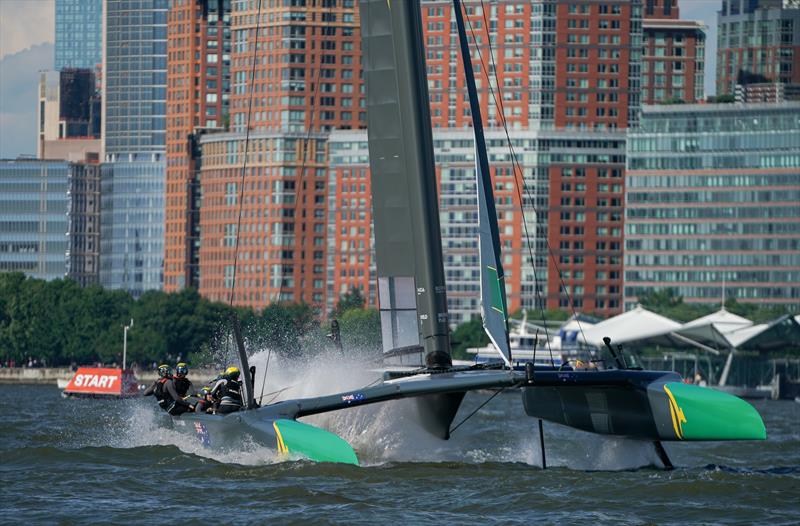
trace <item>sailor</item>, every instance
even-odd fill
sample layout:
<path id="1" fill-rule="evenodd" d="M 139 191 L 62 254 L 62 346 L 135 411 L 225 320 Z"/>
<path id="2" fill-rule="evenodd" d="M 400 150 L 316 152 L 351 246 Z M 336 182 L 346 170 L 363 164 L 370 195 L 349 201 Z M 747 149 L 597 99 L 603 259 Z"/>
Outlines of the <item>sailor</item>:
<path id="1" fill-rule="evenodd" d="M 176 416 L 188 411 L 192 411 L 195 407 L 184 399 L 196 395 L 193 385 L 186 376 L 188 373 L 188 367 L 186 363 L 177 363 L 175 371 L 175 376 L 169 380 L 164 385 L 165 390 L 170 400 L 170 404 L 167 411 L 171 415 Z"/>
<path id="2" fill-rule="evenodd" d="M 207 413 L 211 413 L 215 412 L 216 406 L 215 401 L 211 393 L 211 387 L 207 386 L 203 386 L 199 392 L 200 398 L 195 405 L 194 410 L 196 412 Z"/>
<path id="3" fill-rule="evenodd" d="M 159 378 L 149 387 L 143 392 L 144 396 L 155 396 L 155 397 L 160 408 L 166 411 L 170 405 L 166 395 L 164 388 L 165 383 L 172 378 L 172 371 L 170 365 L 163 364 L 158 366 L 158 374 Z"/>
<path id="4" fill-rule="evenodd" d="M 216 411 L 219 414 L 224 414 L 239 411 L 243 404 L 241 392 L 241 384 L 239 381 L 240 372 L 238 368 L 233 366 L 227 368 L 222 378 L 213 387 L 211 391 L 212 396 L 218 404 Z"/>

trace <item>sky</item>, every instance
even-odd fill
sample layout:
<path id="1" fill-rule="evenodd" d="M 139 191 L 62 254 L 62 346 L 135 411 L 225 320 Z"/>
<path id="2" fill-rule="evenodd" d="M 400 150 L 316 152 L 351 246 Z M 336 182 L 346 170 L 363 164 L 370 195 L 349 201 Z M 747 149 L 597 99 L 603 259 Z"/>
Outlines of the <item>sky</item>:
<path id="1" fill-rule="evenodd" d="M 0 0 L 0 158 L 15 158 L 21 154 L 36 154 L 36 91 L 38 84 L 38 71 L 54 68 L 54 0 Z"/>
<path id="2" fill-rule="evenodd" d="M 54 0 L 0 0 L 0 158 L 14 158 L 22 154 L 35 154 L 36 146 L 35 113 L 38 70 L 52 69 L 54 61 Z M 706 94 L 715 94 L 716 22 L 716 12 L 722 0 L 678 0 L 682 19 L 698 20 L 707 25 L 705 80 Z"/>

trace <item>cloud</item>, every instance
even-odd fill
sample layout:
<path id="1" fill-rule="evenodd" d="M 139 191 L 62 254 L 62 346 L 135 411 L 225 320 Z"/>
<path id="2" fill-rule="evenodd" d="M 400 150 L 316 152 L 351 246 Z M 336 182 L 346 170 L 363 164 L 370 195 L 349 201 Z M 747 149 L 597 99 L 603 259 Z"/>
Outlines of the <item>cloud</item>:
<path id="1" fill-rule="evenodd" d="M 49 43 L 36 45 L 23 51 L 3 57 L 0 61 L 0 158 L 15 158 L 21 154 L 36 154 L 36 111 L 39 71 L 53 68 L 54 45 Z"/>
<path id="2" fill-rule="evenodd" d="M 38 44 L 54 41 L 55 13 L 54 0 L 0 0 L 0 58 L 19 52 Z"/>

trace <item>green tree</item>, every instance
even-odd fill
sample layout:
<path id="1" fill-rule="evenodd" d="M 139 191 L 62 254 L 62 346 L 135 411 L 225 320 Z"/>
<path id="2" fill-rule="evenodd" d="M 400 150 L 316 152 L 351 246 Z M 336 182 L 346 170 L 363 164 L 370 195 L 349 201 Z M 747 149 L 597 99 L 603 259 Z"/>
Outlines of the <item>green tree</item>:
<path id="1" fill-rule="evenodd" d="M 670 288 L 664 288 L 666 289 L 652 290 L 643 295 L 639 296 L 639 303 L 644 307 L 663 316 L 682 322 L 687 322 L 700 317 L 710 314 L 715 310 L 713 306 L 704 304 L 690 304 L 684 303 L 683 297 L 679 295 L 676 289 Z"/>
<path id="2" fill-rule="evenodd" d="M 451 353 L 453 358 L 458 359 L 472 359 L 474 357 L 466 352 L 467 348 L 481 347 L 485 346 L 489 343 L 489 339 L 484 330 L 481 319 L 474 319 L 456 327 L 456 328 L 451 334 Z"/>
<path id="3" fill-rule="evenodd" d="M 381 341 L 380 315 L 377 309 L 352 308 L 344 312 L 338 317 L 343 349 L 345 353 L 360 352 L 365 352 L 369 354 L 378 354 L 382 348 Z"/>
<path id="4" fill-rule="evenodd" d="M 749 319 L 756 323 L 765 323 L 776 319 L 787 314 L 792 314 L 786 307 L 774 305 L 770 306 L 766 306 L 750 303 L 740 303 L 734 298 L 728 298 L 725 302 L 725 309 L 732 313 Z"/>
<path id="5" fill-rule="evenodd" d="M 256 317 L 249 323 L 246 332 L 248 339 L 260 348 L 269 348 L 286 357 L 300 357 L 315 345 L 307 345 L 315 338 L 319 338 L 319 324 L 314 309 L 307 304 L 299 303 L 276 302 L 269 305 Z"/>
<path id="6" fill-rule="evenodd" d="M 366 303 L 366 301 L 359 288 L 354 287 L 340 297 L 335 308 L 334 308 L 330 314 L 330 318 L 340 318 L 344 312 L 355 309 L 363 309 Z"/>
<path id="7" fill-rule="evenodd" d="M 736 103 L 735 95 L 731 94 L 723 94 L 716 96 L 709 96 L 707 99 L 709 103 Z"/>

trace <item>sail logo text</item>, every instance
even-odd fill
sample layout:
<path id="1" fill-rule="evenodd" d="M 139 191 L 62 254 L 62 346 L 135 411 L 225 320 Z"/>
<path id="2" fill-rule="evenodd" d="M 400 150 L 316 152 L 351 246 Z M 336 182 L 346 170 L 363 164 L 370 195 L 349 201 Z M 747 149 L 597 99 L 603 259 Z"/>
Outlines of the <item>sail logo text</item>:
<path id="1" fill-rule="evenodd" d="M 75 376 L 74 381 L 74 385 L 77 387 L 88 387 L 111 388 L 116 380 L 119 380 L 117 376 L 80 374 Z"/>

